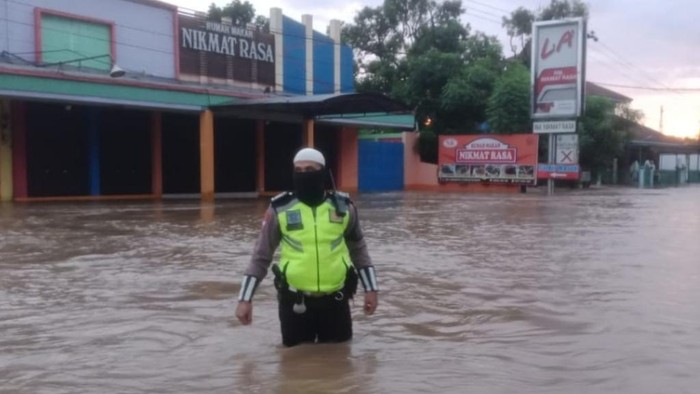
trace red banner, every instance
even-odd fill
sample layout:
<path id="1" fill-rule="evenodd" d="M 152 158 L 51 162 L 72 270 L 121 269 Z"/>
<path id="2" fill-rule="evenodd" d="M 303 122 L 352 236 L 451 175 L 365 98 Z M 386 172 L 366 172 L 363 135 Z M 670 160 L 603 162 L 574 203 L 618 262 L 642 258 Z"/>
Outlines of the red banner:
<path id="1" fill-rule="evenodd" d="M 520 184 L 535 184 L 537 173 L 538 134 L 516 134 L 514 135 L 444 135 L 439 137 L 439 166 L 438 179 L 442 182 L 494 182 Z"/>

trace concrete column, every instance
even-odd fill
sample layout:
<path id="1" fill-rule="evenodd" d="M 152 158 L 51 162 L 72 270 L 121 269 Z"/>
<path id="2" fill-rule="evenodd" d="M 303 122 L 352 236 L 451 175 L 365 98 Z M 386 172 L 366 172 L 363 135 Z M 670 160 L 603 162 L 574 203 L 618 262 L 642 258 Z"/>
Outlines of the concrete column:
<path id="1" fill-rule="evenodd" d="M 303 124 L 303 133 L 302 140 L 305 147 L 314 148 L 314 119 L 304 119 Z"/>
<path id="2" fill-rule="evenodd" d="M 284 92 L 284 61 L 283 50 L 284 46 L 283 33 L 283 16 L 281 8 L 270 8 L 270 32 L 274 35 L 275 49 L 275 92 Z"/>
<path id="3" fill-rule="evenodd" d="M 257 120 L 256 123 L 256 188 L 258 193 L 262 193 L 265 192 L 265 120 Z"/>
<path id="4" fill-rule="evenodd" d="M 341 32 L 342 22 L 338 20 L 331 20 L 329 28 L 330 30 L 330 36 L 334 42 L 333 68 L 334 66 L 334 93 L 340 93 L 341 85 L 341 69 L 340 65 L 341 59 Z"/>
<path id="5" fill-rule="evenodd" d="M 89 192 L 91 196 L 98 196 L 101 194 L 100 159 L 100 145 L 99 122 L 99 109 L 91 107 L 89 107 L 87 111 L 88 135 L 88 150 Z"/>
<path id="6" fill-rule="evenodd" d="M 339 151 L 337 188 L 347 192 L 355 192 L 358 190 L 359 180 L 358 171 L 359 149 L 358 132 L 357 128 L 351 127 L 343 127 L 340 133 L 340 147 Z"/>
<path id="7" fill-rule="evenodd" d="M 12 167 L 12 147 L 9 103 L 6 101 L 0 100 L 0 201 L 11 201 L 13 192 Z"/>
<path id="8" fill-rule="evenodd" d="M 26 157 L 26 105 L 22 102 L 12 102 L 10 106 L 12 135 L 12 177 L 14 198 L 26 198 L 28 194 L 27 162 Z"/>
<path id="9" fill-rule="evenodd" d="M 163 193 L 162 170 L 162 112 L 153 112 L 151 115 L 151 181 L 152 185 L 151 190 L 152 194 L 161 198 Z"/>
<path id="10" fill-rule="evenodd" d="M 206 201 L 213 201 L 215 190 L 214 167 L 214 119 L 212 111 L 208 109 L 200 113 L 200 180 L 201 200 Z"/>
<path id="11" fill-rule="evenodd" d="M 306 95 L 313 95 L 314 67 L 313 48 L 314 50 L 313 29 L 313 16 L 306 14 L 302 16 L 302 22 L 305 26 L 306 44 L 305 46 L 306 50 L 305 62 L 306 74 Z"/>

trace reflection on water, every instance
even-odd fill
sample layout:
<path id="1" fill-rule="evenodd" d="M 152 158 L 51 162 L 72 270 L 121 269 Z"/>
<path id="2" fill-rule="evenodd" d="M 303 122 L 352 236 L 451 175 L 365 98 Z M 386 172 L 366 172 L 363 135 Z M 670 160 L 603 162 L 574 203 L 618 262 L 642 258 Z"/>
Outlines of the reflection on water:
<path id="1" fill-rule="evenodd" d="M 25 393 L 231 393 L 307 393 L 480 392 L 623 393 L 698 392 L 700 363 L 700 285 L 700 188 L 657 190 L 608 189 L 564 192 L 549 198 L 540 194 L 484 195 L 414 193 L 362 195 L 357 200 L 371 252 L 381 276 L 382 295 L 376 316 L 364 317 L 359 301 L 354 308 L 356 340 L 349 344 L 282 348 L 271 280 L 264 281 L 256 297 L 253 326 L 240 327 L 233 316 L 240 273 L 246 264 L 266 206 L 266 201 L 100 203 L 17 204 L 0 206 L 0 392 Z"/>

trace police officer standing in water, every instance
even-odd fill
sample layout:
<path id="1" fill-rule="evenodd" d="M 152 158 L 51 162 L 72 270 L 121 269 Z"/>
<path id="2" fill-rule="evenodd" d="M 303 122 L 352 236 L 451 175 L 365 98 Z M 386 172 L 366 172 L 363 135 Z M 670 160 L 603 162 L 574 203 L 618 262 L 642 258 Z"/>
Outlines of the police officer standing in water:
<path id="1" fill-rule="evenodd" d="M 261 232 L 255 245 L 251 260 L 245 272 L 239 295 L 236 316 L 243 325 L 252 324 L 252 298 L 257 287 L 266 275 L 276 249 L 281 244 L 280 261 L 272 266 L 278 296 L 282 341 L 286 347 L 308 342 L 342 342 L 352 339 L 352 324 L 349 299 L 353 297 L 357 287 L 358 277 L 364 288 L 364 312 L 369 315 L 374 313 L 378 303 L 378 288 L 375 270 L 370 259 L 360 225 L 356 208 L 347 194 L 335 190 L 331 192 L 325 191 L 326 180 L 329 175 L 323 154 L 315 149 L 303 148 L 294 156 L 294 192 L 283 193 L 273 198 L 266 212 Z"/>

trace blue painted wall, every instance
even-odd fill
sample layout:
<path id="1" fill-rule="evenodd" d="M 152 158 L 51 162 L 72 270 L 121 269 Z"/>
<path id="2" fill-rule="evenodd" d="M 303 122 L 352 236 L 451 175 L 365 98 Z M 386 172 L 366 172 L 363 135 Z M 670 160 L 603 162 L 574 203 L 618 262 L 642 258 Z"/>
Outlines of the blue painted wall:
<path id="1" fill-rule="evenodd" d="M 89 191 L 90 195 L 97 196 L 101 194 L 100 161 L 100 144 L 99 109 L 95 107 L 87 107 L 86 112 L 88 135 L 88 158 L 89 186 Z"/>
<path id="2" fill-rule="evenodd" d="M 314 47 L 313 54 L 313 58 L 314 72 L 313 77 L 314 81 L 313 86 L 313 90 L 314 94 L 334 93 L 334 41 L 329 37 L 314 31 L 313 40 Z"/>
<path id="3" fill-rule="evenodd" d="M 340 58 L 341 64 L 341 79 L 340 83 L 341 87 L 341 92 L 344 93 L 354 92 L 354 62 L 352 49 L 349 46 L 343 45 L 341 47 L 341 54 Z"/>
<path id="4" fill-rule="evenodd" d="M 306 49 L 305 26 L 285 16 L 283 18 L 283 52 L 284 60 L 283 67 L 284 91 L 296 94 L 305 94 L 306 90 Z"/>
<path id="5" fill-rule="evenodd" d="M 381 142 L 366 140 L 359 140 L 359 147 L 358 173 L 359 189 L 360 192 L 377 192 L 398 191 L 403 190 L 404 184 L 403 166 L 404 160 L 404 147 L 402 143 L 388 142 Z"/>

